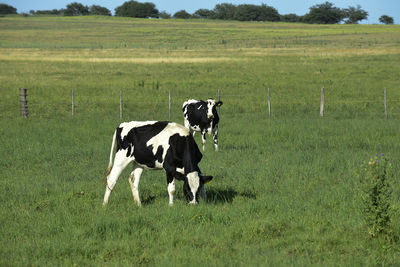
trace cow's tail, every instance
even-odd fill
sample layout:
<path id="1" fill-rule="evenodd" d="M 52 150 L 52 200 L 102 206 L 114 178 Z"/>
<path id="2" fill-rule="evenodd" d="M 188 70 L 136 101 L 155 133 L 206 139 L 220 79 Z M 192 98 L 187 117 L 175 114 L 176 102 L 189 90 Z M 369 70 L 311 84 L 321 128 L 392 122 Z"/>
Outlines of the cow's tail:
<path id="1" fill-rule="evenodd" d="M 107 185 L 107 178 L 109 175 L 111 171 L 113 163 L 113 155 L 116 139 L 116 132 L 115 130 L 113 137 L 111 148 L 109 162 L 108 166 L 106 170 L 105 185 Z"/>

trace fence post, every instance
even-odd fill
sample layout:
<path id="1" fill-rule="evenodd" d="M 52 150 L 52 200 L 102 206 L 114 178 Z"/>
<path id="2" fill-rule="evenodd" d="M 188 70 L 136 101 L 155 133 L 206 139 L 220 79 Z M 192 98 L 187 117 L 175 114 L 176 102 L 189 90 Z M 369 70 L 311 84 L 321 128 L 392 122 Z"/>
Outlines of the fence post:
<path id="1" fill-rule="evenodd" d="M 122 100 L 122 90 L 120 90 L 120 119 L 122 119 L 123 114 L 123 110 L 122 103 L 123 105 Z"/>
<path id="2" fill-rule="evenodd" d="M 171 92 L 169 89 L 169 118 L 168 116 L 170 122 L 171 120 Z"/>
<path id="3" fill-rule="evenodd" d="M 74 117 L 74 91 L 72 88 L 72 117 Z"/>
<path id="4" fill-rule="evenodd" d="M 385 117 L 386 121 L 388 119 L 387 104 L 387 91 L 385 86 L 384 89 L 384 101 L 385 113 Z"/>
<path id="5" fill-rule="evenodd" d="M 320 111 L 320 116 L 323 117 L 324 115 L 324 87 L 322 87 L 321 90 L 321 96 Z"/>
<path id="6" fill-rule="evenodd" d="M 271 111 L 270 96 L 270 88 L 268 88 L 268 109 L 269 119 L 271 116 Z"/>
<path id="7" fill-rule="evenodd" d="M 27 98 L 26 100 L 27 94 L 27 89 L 25 88 L 20 88 L 21 92 L 21 111 L 23 119 L 28 117 L 28 111 Z"/>

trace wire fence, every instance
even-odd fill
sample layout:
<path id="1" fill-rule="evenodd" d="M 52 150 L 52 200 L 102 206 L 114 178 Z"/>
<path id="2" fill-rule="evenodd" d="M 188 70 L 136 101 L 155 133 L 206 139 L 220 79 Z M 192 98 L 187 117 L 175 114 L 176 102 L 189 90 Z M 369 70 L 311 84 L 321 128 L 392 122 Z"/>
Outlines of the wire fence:
<path id="1" fill-rule="evenodd" d="M 253 114 L 264 113 L 267 118 L 306 115 L 323 117 L 328 116 L 343 117 L 347 118 L 363 116 L 381 117 L 386 119 L 393 118 L 400 118 L 400 95 L 390 96 L 384 86 L 380 97 L 374 96 L 365 96 L 361 99 L 354 99 L 325 96 L 326 89 L 322 87 L 319 96 L 317 92 L 314 97 L 305 100 L 305 98 L 299 99 L 295 97 L 287 98 L 280 97 L 278 93 L 269 88 L 265 89 L 264 93 L 252 94 L 236 94 L 224 93 L 218 88 L 213 96 L 199 96 L 193 97 L 190 93 L 178 94 L 171 90 L 160 92 L 151 96 L 134 94 L 120 90 L 118 96 L 114 93 L 109 97 L 90 95 L 81 95 L 72 89 L 69 97 L 65 96 L 51 101 L 46 101 L 42 98 L 29 95 L 29 90 L 25 88 L 20 88 L 20 116 L 25 118 L 32 117 L 76 117 L 111 114 L 122 120 L 135 118 L 165 120 L 182 120 L 182 105 L 186 100 L 194 98 L 205 100 L 209 97 L 224 101 L 224 105 L 218 110 L 225 116 L 234 116 L 240 114 Z M 8 116 L 1 117 L 15 117 L 7 111 Z"/>

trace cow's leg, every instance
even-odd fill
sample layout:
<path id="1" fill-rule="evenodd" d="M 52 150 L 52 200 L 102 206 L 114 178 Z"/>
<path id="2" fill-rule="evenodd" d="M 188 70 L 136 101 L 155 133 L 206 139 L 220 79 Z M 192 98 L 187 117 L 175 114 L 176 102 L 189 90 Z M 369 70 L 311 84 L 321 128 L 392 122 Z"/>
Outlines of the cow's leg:
<path id="1" fill-rule="evenodd" d="M 175 187 L 175 183 L 173 175 L 171 173 L 167 172 L 167 186 L 169 197 L 169 205 L 172 206 L 173 204 L 173 199 L 176 191 Z"/>
<path id="2" fill-rule="evenodd" d="M 207 132 L 205 128 L 202 132 L 202 145 L 203 151 L 205 151 L 206 137 L 206 132 Z"/>
<path id="3" fill-rule="evenodd" d="M 141 202 L 140 200 L 139 193 L 138 189 L 141 175 L 143 171 L 143 168 L 137 167 L 131 173 L 129 179 L 129 183 L 131 187 L 133 198 L 136 203 L 139 207 L 141 206 Z"/>
<path id="4" fill-rule="evenodd" d="M 204 184 L 202 183 L 200 186 L 200 195 L 204 201 L 205 199 L 206 201 L 206 193 Z"/>
<path id="5" fill-rule="evenodd" d="M 120 175 L 125 168 L 132 160 L 131 158 L 128 158 L 125 156 L 127 151 L 121 150 L 116 153 L 113 166 L 109 175 L 107 176 L 106 181 L 106 189 L 103 202 L 103 205 L 106 205 L 108 203 L 110 195 Z"/>
<path id="6" fill-rule="evenodd" d="M 213 139 L 214 143 L 215 151 L 218 151 L 218 127 L 216 124 L 213 129 Z"/>

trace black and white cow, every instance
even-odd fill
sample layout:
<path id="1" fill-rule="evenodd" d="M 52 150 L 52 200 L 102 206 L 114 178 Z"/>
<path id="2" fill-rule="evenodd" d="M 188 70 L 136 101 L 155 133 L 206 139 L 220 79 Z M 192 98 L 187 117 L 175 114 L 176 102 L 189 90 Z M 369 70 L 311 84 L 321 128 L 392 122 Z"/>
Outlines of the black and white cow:
<path id="1" fill-rule="evenodd" d="M 205 196 L 204 184 L 211 180 L 213 176 L 203 176 L 198 166 L 199 163 L 202 158 L 202 154 L 189 131 L 181 125 L 169 122 L 151 121 L 133 121 L 121 123 L 117 128 L 114 134 L 111 148 L 109 164 L 107 169 L 106 188 L 103 205 L 107 205 L 111 193 L 121 173 L 128 164 L 134 162 L 134 168 L 130 175 L 129 180 L 134 200 L 141 207 L 138 188 L 140 177 L 144 169 L 164 169 L 166 173 L 167 183 L 167 187 L 169 195 L 169 204 L 172 205 L 175 192 L 175 179 L 184 181 L 183 190 L 185 196 L 190 204 L 196 204 L 198 200 L 199 191 L 204 198 Z M 113 161 L 113 155 L 115 143 L 117 143 L 114 162 Z"/>
<path id="2" fill-rule="evenodd" d="M 189 129 L 194 135 L 196 131 L 201 132 L 202 136 L 202 145 L 203 151 L 205 150 L 206 138 L 205 140 L 206 133 L 210 134 L 213 133 L 213 137 L 215 149 L 215 151 L 218 151 L 218 127 L 219 117 L 216 108 L 224 104 L 220 101 L 216 102 L 215 100 L 210 98 L 207 101 L 191 99 L 183 103 L 182 109 L 184 116 L 184 123 L 185 127 Z"/>

